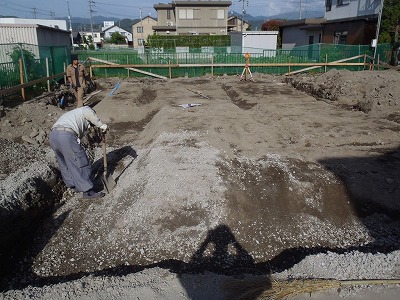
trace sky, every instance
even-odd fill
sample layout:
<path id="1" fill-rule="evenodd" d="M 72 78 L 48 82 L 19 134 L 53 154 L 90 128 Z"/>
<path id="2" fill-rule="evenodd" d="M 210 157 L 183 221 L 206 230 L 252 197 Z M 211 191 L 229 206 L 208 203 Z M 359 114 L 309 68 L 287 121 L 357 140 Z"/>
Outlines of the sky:
<path id="1" fill-rule="evenodd" d="M 74 17 L 90 17 L 90 4 L 91 2 L 92 16 L 100 15 L 122 19 L 126 18 L 133 19 L 149 16 L 156 18 L 156 12 L 153 7 L 154 4 L 161 3 L 168 4 L 174 0 L 83 0 L 0 0 L 0 16 L 7 16 L 11 15 L 23 18 L 55 19 L 69 16 Z M 300 5 L 302 8 L 302 16 L 307 17 L 307 11 L 323 10 L 324 6 L 325 0 L 231 0 L 233 4 L 229 7 L 229 11 L 234 11 L 241 14 L 244 6 L 245 12 L 253 16 L 268 16 L 290 12 L 300 12 Z M 68 6 L 70 12 L 68 14 Z"/>

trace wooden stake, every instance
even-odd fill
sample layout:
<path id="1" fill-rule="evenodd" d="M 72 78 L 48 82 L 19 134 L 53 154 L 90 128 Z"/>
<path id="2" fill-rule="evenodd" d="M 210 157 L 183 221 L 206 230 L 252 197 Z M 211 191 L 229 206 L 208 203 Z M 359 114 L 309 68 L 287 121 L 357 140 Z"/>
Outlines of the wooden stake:
<path id="1" fill-rule="evenodd" d="M 325 63 L 328 63 L 328 56 L 326 52 L 326 54 L 325 57 L 326 55 L 325 59 Z M 327 67 L 325 64 L 325 74 L 327 71 Z"/>
<path id="2" fill-rule="evenodd" d="M 170 58 L 168 62 L 169 68 L 169 79 L 172 79 L 172 71 L 171 66 L 171 62 Z"/>
<path id="3" fill-rule="evenodd" d="M 214 77 L 214 65 L 213 67 L 214 60 L 212 55 L 211 58 L 211 76 Z"/>
<path id="4" fill-rule="evenodd" d="M 22 58 L 19 59 L 20 73 L 20 83 L 23 84 L 24 84 L 24 78 L 23 65 Z M 23 88 L 21 88 L 21 92 L 22 98 L 25 102 L 25 89 Z"/>
<path id="5" fill-rule="evenodd" d="M 49 70 L 49 64 L 48 57 L 45 58 L 46 64 L 46 74 L 48 78 L 50 75 Z M 48 91 L 50 94 L 51 90 L 50 85 L 50 81 L 49 79 L 47 81 L 47 85 Z"/>
<path id="6" fill-rule="evenodd" d="M 128 67 L 127 71 L 128 75 L 128 79 L 130 76 L 130 70 Z M 127 54 L 127 65 L 129 65 L 129 57 Z"/>

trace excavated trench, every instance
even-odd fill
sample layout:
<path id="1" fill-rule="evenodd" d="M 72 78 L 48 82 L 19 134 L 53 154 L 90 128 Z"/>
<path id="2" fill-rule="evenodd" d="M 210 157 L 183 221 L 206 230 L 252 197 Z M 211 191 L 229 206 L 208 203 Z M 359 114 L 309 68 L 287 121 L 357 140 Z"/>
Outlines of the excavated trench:
<path id="1" fill-rule="evenodd" d="M 30 247 L 37 229 L 40 227 L 44 219 L 50 215 L 61 201 L 63 193 L 65 189 L 60 179 L 58 170 L 53 167 L 44 159 L 45 153 L 37 148 L 18 144 L 4 139 L 0 139 L 1 149 L 2 150 L 1 173 L 6 176 L 3 180 L 3 185 L 1 189 L 0 208 L 0 236 L 1 244 L 0 249 L 1 277 L 7 276 L 15 270 L 16 265 L 21 258 Z"/>

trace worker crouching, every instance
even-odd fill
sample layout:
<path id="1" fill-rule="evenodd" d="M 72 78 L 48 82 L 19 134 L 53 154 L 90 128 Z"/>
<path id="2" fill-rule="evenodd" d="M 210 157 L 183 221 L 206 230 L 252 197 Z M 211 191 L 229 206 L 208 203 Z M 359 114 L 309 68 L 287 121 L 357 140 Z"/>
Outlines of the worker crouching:
<path id="1" fill-rule="evenodd" d="M 80 140 L 92 125 L 100 128 L 104 132 L 108 131 L 108 126 L 101 121 L 93 109 L 87 106 L 83 106 L 65 113 L 58 119 L 52 127 L 49 139 L 51 147 L 55 153 L 56 157 L 63 180 L 67 187 L 73 189 L 77 192 L 83 192 L 83 198 L 96 198 L 103 197 L 105 194 L 101 192 L 97 192 L 93 190 L 94 185 L 92 175 L 92 167 L 90 162 L 84 149 L 80 144 Z"/>

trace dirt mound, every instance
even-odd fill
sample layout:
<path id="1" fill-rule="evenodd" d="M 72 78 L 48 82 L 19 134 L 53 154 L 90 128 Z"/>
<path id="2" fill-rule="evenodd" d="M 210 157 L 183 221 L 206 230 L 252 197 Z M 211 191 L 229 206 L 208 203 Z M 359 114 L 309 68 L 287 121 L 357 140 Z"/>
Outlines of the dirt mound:
<path id="1" fill-rule="evenodd" d="M 400 87 L 398 83 L 400 76 L 399 71 L 390 70 L 378 72 L 364 71 L 353 72 L 344 70 L 331 70 L 321 75 L 297 75 L 293 77 L 292 85 L 297 88 L 310 93 L 320 98 L 337 102 L 338 104 L 351 109 L 360 110 L 366 113 L 383 117 L 398 122 L 399 118 L 400 101 L 399 103 Z"/>

